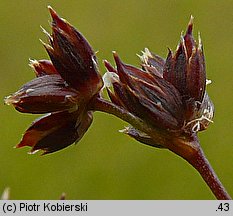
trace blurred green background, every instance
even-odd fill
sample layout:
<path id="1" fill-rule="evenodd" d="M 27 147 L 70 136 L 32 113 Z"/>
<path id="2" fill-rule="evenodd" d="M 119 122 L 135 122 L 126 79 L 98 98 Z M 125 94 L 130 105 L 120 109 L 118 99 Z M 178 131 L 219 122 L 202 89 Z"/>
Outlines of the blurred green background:
<path id="1" fill-rule="evenodd" d="M 1 43 L 0 56 L 0 97 L 2 101 L 0 105 L 0 192 L 7 186 L 11 188 L 11 199 L 58 199 L 62 192 L 66 193 L 68 199 L 215 199 L 197 172 L 181 158 L 166 150 L 155 149 L 141 144 L 117 131 L 128 124 L 112 116 L 101 113 L 95 113 L 92 126 L 78 145 L 73 145 L 59 152 L 41 157 L 39 154 L 31 155 L 27 154 L 28 148 L 16 149 L 12 148 L 20 141 L 23 132 L 37 116 L 18 113 L 14 109 L 3 104 L 3 98 L 16 90 L 23 84 L 34 77 L 32 70 L 28 67 L 28 58 L 40 59 L 48 58 L 44 49 L 38 39 L 46 40 L 45 35 L 41 32 L 40 24 L 50 32 L 48 21 L 50 17 L 46 5 L 51 5 L 57 12 L 80 30 L 88 39 L 98 54 L 102 75 L 105 71 L 101 60 L 107 59 L 113 62 L 111 51 L 116 50 L 124 61 L 138 66 L 139 60 L 136 56 L 144 47 L 148 47 L 154 52 L 164 57 L 167 55 L 167 47 L 175 49 L 180 37 L 181 30 L 185 30 L 191 14 L 195 17 L 194 36 L 200 30 L 204 46 L 208 78 L 212 80 L 212 85 L 208 86 L 208 91 L 215 105 L 216 110 L 214 122 L 207 131 L 200 134 L 202 146 L 208 158 L 219 177 L 232 196 L 233 194 L 233 157 L 232 132 L 233 114 L 232 103 L 233 63 L 232 59 L 233 41 L 233 1 L 216 1 L 212 0 L 186 1 L 169 1 L 165 0 L 157 1 L 107 1 L 101 0 L 93 1 L 89 0 L 81 1 L 12 1 L 0 0 L 0 39 Z"/>

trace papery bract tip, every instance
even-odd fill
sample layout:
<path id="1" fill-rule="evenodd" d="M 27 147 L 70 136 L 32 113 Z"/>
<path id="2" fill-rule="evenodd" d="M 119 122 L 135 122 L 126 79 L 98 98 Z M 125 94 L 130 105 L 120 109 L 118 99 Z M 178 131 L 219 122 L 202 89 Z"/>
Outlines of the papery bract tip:
<path id="1" fill-rule="evenodd" d="M 58 15 L 54 9 L 49 5 L 48 8 L 51 15 L 54 20 L 56 20 L 60 19 Z"/>
<path id="2" fill-rule="evenodd" d="M 191 14 L 190 18 L 190 22 L 189 20 L 188 27 L 186 33 L 187 34 L 192 34 L 193 26 L 193 22 L 194 18 Z"/>

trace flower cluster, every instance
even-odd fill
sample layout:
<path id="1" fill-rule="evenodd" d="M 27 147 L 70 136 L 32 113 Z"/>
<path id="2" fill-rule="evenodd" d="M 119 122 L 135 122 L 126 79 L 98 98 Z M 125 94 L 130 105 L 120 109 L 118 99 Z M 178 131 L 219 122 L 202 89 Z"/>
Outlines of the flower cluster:
<path id="1" fill-rule="evenodd" d="M 197 44 L 192 35 L 193 19 L 191 18 L 185 35 L 181 36 L 181 40 L 175 52 L 169 51 L 166 60 L 152 53 L 146 48 L 141 57 L 141 69 L 124 63 L 114 51 L 115 67 L 105 60 L 107 71 L 102 78 L 99 72 L 95 53 L 85 38 L 72 26 L 65 20 L 59 17 L 51 7 L 49 8 L 52 18 L 52 34 L 45 32 L 48 37 L 49 44 L 43 43 L 51 60 L 31 60 L 30 64 L 36 73 L 36 78 L 22 86 L 19 91 L 5 98 L 5 104 L 12 104 L 19 112 L 40 114 L 49 113 L 43 117 L 36 120 L 28 129 L 17 147 L 28 146 L 32 147 L 31 152 L 42 150 L 46 153 L 54 152 L 80 140 L 91 124 L 93 111 L 98 110 L 95 104 L 102 100 L 101 90 L 106 87 L 111 102 L 107 104 L 115 110 L 122 111 L 122 117 L 118 112 L 117 116 L 125 120 L 134 118 L 134 121 L 129 120 L 130 126 L 122 131 L 143 143 L 157 147 L 167 147 L 164 141 L 166 137 L 187 137 L 195 135 L 198 131 L 206 129 L 213 117 L 214 111 L 213 105 L 206 92 L 206 78 L 204 54 L 200 36 Z M 133 123 L 137 120 L 161 135 L 160 139 L 153 137 L 147 131 Z M 100 111 L 108 112 L 103 106 Z M 109 113 L 114 114 L 114 111 Z"/>
<path id="2" fill-rule="evenodd" d="M 214 107 L 206 91 L 206 85 L 211 82 L 206 79 L 205 62 L 200 34 L 197 43 L 192 35 L 193 25 L 193 18 L 191 17 L 186 33 L 182 36 L 175 53 L 169 49 L 166 60 L 146 49 L 142 52 L 140 68 L 123 63 L 117 53 L 113 53 L 116 67 L 112 66 L 108 61 L 104 61 L 107 71 L 101 78 L 95 53 L 85 38 L 71 25 L 65 20 L 59 17 L 53 9 L 49 7 L 52 18 L 52 33 L 50 34 L 43 29 L 48 38 L 49 44 L 42 42 L 51 60 L 30 60 L 30 65 L 35 72 L 36 78 L 25 84 L 15 93 L 5 98 L 5 103 L 14 106 L 19 112 L 46 115 L 36 120 L 26 131 L 17 147 L 31 146 L 31 153 L 42 150 L 44 154 L 55 152 L 79 141 L 91 125 L 94 111 L 100 111 L 114 115 L 131 124 L 121 131 L 142 143 L 159 148 L 166 148 L 180 156 L 192 165 L 201 175 L 217 199 L 231 199 L 211 167 L 202 150 L 197 137 L 198 132 L 206 129 L 211 122 L 214 114 Z M 104 99 L 102 92 L 106 87 L 110 100 Z"/>
<path id="3" fill-rule="evenodd" d="M 5 104 L 12 104 L 18 111 L 28 113 L 49 113 L 43 117 L 36 120 L 28 129 L 25 133 L 21 141 L 16 147 L 28 146 L 32 147 L 31 153 L 37 150 L 42 150 L 46 153 L 50 153 L 61 149 L 71 144 L 80 140 L 89 127 L 92 121 L 92 111 L 87 110 L 87 105 L 93 96 L 97 94 L 102 87 L 103 83 L 97 67 L 97 62 L 95 54 L 88 42 L 78 31 L 65 20 L 59 17 L 55 11 L 50 6 L 49 10 L 53 19 L 52 24 L 52 36 L 44 30 L 48 37 L 50 44 L 43 43 L 52 61 L 44 60 L 31 60 L 30 64 L 36 73 L 36 78 L 22 86 L 19 91 L 9 96 L 5 100 Z"/>
<path id="4" fill-rule="evenodd" d="M 174 54 L 170 49 L 166 60 L 157 55 L 152 53 L 146 48 L 141 57 L 142 69 L 130 65 L 124 64 L 115 52 L 114 57 L 116 64 L 116 69 L 106 61 L 105 62 L 108 72 L 104 75 L 104 79 L 107 86 L 109 96 L 114 104 L 122 107 L 149 124 L 153 127 L 163 131 L 168 135 L 175 136 L 173 135 L 191 136 L 199 131 L 206 129 L 212 120 L 214 112 L 214 107 L 206 91 L 206 86 L 210 81 L 206 79 L 205 63 L 202 44 L 199 34 L 199 40 L 197 44 L 192 36 L 193 22 L 193 18 L 191 17 L 186 33 L 182 38 Z M 149 135 L 133 127 L 128 127 L 122 131 L 140 141 L 147 144 L 156 146 L 155 140 L 152 140 Z M 111 85 L 113 88 L 113 93 L 110 89 Z"/>

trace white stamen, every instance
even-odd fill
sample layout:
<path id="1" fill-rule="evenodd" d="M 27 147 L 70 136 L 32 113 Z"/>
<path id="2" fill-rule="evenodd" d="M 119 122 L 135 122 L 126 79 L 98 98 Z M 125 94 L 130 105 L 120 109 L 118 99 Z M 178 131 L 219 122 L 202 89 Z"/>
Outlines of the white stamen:
<path id="1" fill-rule="evenodd" d="M 205 120 L 208 122 L 212 123 L 214 122 L 210 119 L 213 117 L 211 111 L 210 111 L 206 109 L 205 109 L 202 116 L 199 118 L 193 120 L 187 123 L 185 127 L 187 127 L 191 124 L 194 123 L 193 127 L 192 128 L 192 132 L 198 132 L 200 129 L 201 123 L 204 119 Z"/>
<path id="2" fill-rule="evenodd" d="M 145 48 L 143 52 L 142 50 L 142 55 L 138 55 L 137 53 L 137 55 L 143 63 L 148 64 L 148 60 L 149 58 L 153 58 L 153 56 L 151 52 L 150 52 L 148 48 Z"/>
<path id="3" fill-rule="evenodd" d="M 207 107 L 210 109 L 204 109 L 203 114 L 206 119 L 206 120 L 209 119 L 208 121 L 210 122 L 214 122 L 210 120 L 213 118 L 214 112 L 213 107 L 211 106 Z"/>
<path id="4" fill-rule="evenodd" d="M 200 121 L 196 122 L 192 128 L 192 132 L 196 133 L 197 132 L 200 130 L 200 122 L 198 122 Z"/>
<path id="5" fill-rule="evenodd" d="M 103 76 L 102 78 L 104 83 L 104 85 L 102 89 L 106 88 L 107 86 L 107 88 L 111 87 L 113 83 L 118 82 L 119 82 L 119 77 L 116 73 L 112 72 L 106 72 Z"/>
<path id="6" fill-rule="evenodd" d="M 208 85 L 212 83 L 212 81 L 207 79 L 206 80 L 206 85 Z"/>
<path id="7" fill-rule="evenodd" d="M 200 101 L 196 101 L 194 102 L 196 107 L 201 105 L 201 102 Z"/>
<path id="8" fill-rule="evenodd" d="M 145 48 L 145 50 L 144 54 L 149 57 L 152 58 L 153 57 L 149 49 L 147 48 Z"/>
<path id="9" fill-rule="evenodd" d="M 136 54 L 139 58 L 141 62 L 145 63 L 144 62 L 144 59 L 142 55 L 138 54 Z"/>

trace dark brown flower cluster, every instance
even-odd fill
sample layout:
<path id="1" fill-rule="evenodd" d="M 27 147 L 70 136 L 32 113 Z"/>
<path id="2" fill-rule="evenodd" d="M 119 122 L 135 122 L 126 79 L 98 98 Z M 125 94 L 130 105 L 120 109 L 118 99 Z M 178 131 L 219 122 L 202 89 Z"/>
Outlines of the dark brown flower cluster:
<path id="1" fill-rule="evenodd" d="M 174 135 L 191 136 L 199 131 L 206 129 L 212 120 L 214 112 L 214 108 L 212 103 L 206 92 L 206 86 L 210 81 L 206 79 L 205 63 L 200 34 L 198 43 L 196 43 L 192 35 L 193 23 L 193 18 L 191 17 L 186 33 L 182 38 L 174 54 L 170 49 L 166 60 L 152 53 L 146 48 L 141 57 L 142 69 L 130 65 L 124 64 L 115 52 L 114 57 L 116 64 L 116 69 L 106 61 L 105 62 L 108 72 L 103 76 L 107 87 L 113 86 L 113 93 L 108 87 L 108 92 L 112 102 L 117 105 L 122 107 L 128 111 L 159 130 L 164 131 L 168 134 Z M 155 140 L 151 139 L 149 135 L 133 127 L 129 127 L 122 131 L 144 143 L 155 146 L 156 144 Z"/>
<path id="2" fill-rule="evenodd" d="M 36 120 L 25 133 L 22 140 L 16 147 L 28 146 L 32 147 L 31 153 L 37 150 L 42 150 L 46 153 L 54 152 L 80 140 L 89 127 L 92 121 L 92 111 L 87 110 L 87 105 L 93 96 L 97 94 L 102 87 L 102 80 L 97 67 L 97 62 L 95 54 L 88 42 L 77 30 L 66 21 L 58 16 L 50 6 L 49 10 L 53 19 L 52 26 L 52 35 L 47 33 L 50 44 L 43 43 L 52 61 L 44 60 L 31 60 L 31 65 L 36 74 L 36 78 L 22 86 L 20 90 L 5 99 L 5 103 L 14 105 L 18 111 L 28 113 L 50 113 Z"/>
<path id="3" fill-rule="evenodd" d="M 116 69 L 105 60 L 105 65 L 108 71 L 104 75 L 102 80 L 99 70 L 95 53 L 85 38 L 72 26 L 66 21 L 58 16 L 53 9 L 49 8 L 52 18 L 52 31 L 51 35 L 44 30 L 48 37 L 49 44 L 43 43 L 52 61 L 44 60 L 31 60 L 31 65 L 36 74 L 36 78 L 22 86 L 19 91 L 5 98 L 5 104 L 12 104 L 18 111 L 28 113 L 49 113 L 34 122 L 25 133 L 22 140 L 16 147 L 28 146 L 33 147 L 31 151 L 42 150 L 46 153 L 54 152 L 80 140 L 89 127 L 92 121 L 92 114 L 96 109 L 95 103 L 103 99 L 100 93 L 102 88 L 106 87 L 111 101 L 107 104 L 112 107 L 111 115 L 118 109 L 117 116 L 129 122 L 131 126 L 122 131 L 143 143 L 158 147 L 166 147 L 163 142 L 147 133 L 143 126 L 139 128 L 133 123 L 137 121 L 156 131 L 161 132 L 162 136 L 193 136 L 199 131 L 207 128 L 213 117 L 213 105 L 206 92 L 206 78 L 204 54 L 200 38 L 197 44 L 192 35 L 193 22 L 191 18 L 185 35 L 181 39 L 177 49 L 173 54 L 170 49 L 166 60 L 145 49 L 141 57 L 142 69 L 123 63 L 115 52 L 114 54 Z M 100 110 L 108 112 L 103 106 Z M 121 116 L 118 112 L 123 111 Z"/>
<path id="4" fill-rule="evenodd" d="M 197 43 L 192 36 L 193 25 L 192 16 L 186 32 L 181 38 L 175 53 L 169 49 L 166 60 L 146 49 L 142 52 L 140 68 L 123 63 L 115 51 L 113 54 L 116 65 L 114 68 L 108 61 L 104 61 L 107 71 L 102 78 L 99 72 L 98 65 L 95 53 L 85 38 L 72 26 L 65 20 L 59 17 L 53 9 L 49 7 L 52 18 L 52 35 L 43 30 L 48 37 L 49 44 L 42 42 L 51 60 L 31 60 L 30 65 L 35 72 L 36 78 L 25 84 L 15 93 L 5 98 L 5 103 L 13 105 L 18 111 L 25 113 L 42 114 L 46 113 L 46 115 L 36 120 L 27 130 L 17 147 L 30 146 L 33 153 L 41 149 L 45 154 L 57 151 L 79 141 L 91 125 L 94 111 L 100 111 L 114 115 L 129 123 L 130 126 L 121 131 L 142 143 L 155 147 L 166 148 L 180 156 L 190 163 L 200 174 L 210 188 L 217 199 L 231 199 L 207 160 L 202 150 L 197 137 L 197 132 L 206 129 L 212 120 L 214 113 L 214 107 L 206 91 L 206 86 L 210 81 L 206 79 L 205 62 L 200 35 Z M 102 91 L 106 87 L 110 100 L 103 98 Z"/>

